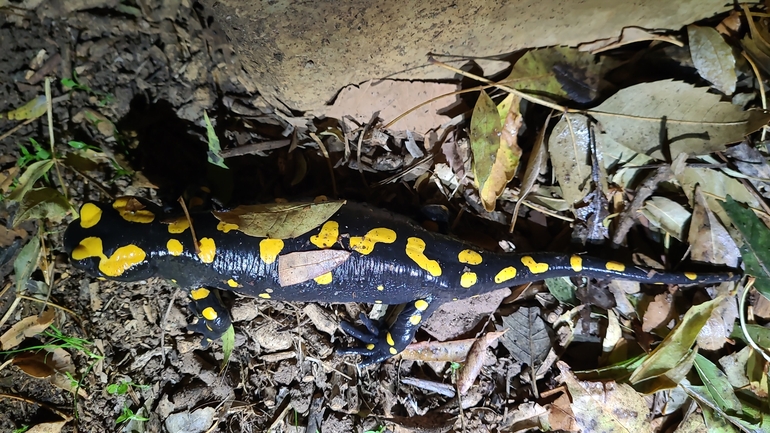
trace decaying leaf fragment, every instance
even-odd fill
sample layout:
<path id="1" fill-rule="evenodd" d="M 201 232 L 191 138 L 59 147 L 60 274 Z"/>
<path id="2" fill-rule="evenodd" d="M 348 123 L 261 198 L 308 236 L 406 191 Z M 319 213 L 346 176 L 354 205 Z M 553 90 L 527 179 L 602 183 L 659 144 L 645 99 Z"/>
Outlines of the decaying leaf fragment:
<path id="1" fill-rule="evenodd" d="M 723 150 L 727 144 L 738 142 L 770 121 L 770 113 L 758 110 L 744 112 L 739 106 L 726 102 L 721 102 L 719 95 L 708 93 L 708 88 L 697 88 L 684 82 L 666 80 L 639 84 L 621 90 L 590 112 L 597 119 L 604 134 L 597 134 L 597 142 L 606 136 L 635 151 L 661 160 L 666 159 L 661 149 L 669 148 L 672 160 L 679 154 L 700 155 Z M 661 143 L 662 128 L 665 128 L 668 143 Z"/>
<path id="2" fill-rule="evenodd" d="M 329 273 L 348 259 L 351 253 L 349 251 L 325 249 L 326 250 L 295 252 L 278 256 L 278 275 L 279 283 L 282 287 L 297 284 L 317 278 L 322 278 L 324 275 Z"/>
<path id="3" fill-rule="evenodd" d="M 40 379 L 45 379 L 55 386 L 73 393 L 77 392 L 82 398 L 87 398 L 88 396 L 84 389 L 79 387 L 77 382 L 70 379 L 76 372 L 70 353 L 59 347 L 50 350 L 32 351 L 22 353 L 14 357 L 13 364 L 30 376 Z"/>
<path id="4" fill-rule="evenodd" d="M 508 182 L 513 178 L 519 163 L 522 152 L 517 143 L 517 134 L 522 125 L 522 119 L 519 109 L 520 99 L 511 93 L 497 108 L 488 95 L 482 91 L 473 112 L 470 129 L 471 148 L 474 156 L 474 168 L 475 184 L 479 190 L 483 207 L 489 212 L 494 211 L 497 198 L 501 195 Z"/>
<path id="5" fill-rule="evenodd" d="M 214 216 L 224 223 L 236 225 L 238 230 L 250 236 L 259 237 L 267 237 L 275 239 L 288 239 L 300 236 L 321 225 L 339 210 L 346 201 L 329 201 L 320 203 L 305 202 L 301 203 L 276 203 L 256 205 L 240 206 L 226 212 L 213 212 Z"/>

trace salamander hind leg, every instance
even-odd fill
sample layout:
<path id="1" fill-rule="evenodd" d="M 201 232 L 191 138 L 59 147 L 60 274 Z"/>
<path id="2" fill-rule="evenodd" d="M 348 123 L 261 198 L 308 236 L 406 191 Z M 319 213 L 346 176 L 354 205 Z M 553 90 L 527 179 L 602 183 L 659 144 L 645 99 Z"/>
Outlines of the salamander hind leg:
<path id="1" fill-rule="evenodd" d="M 345 355 L 361 355 L 362 359 L 359 365 L 364 366 L 382 362 L 396 355 L 405 349 L 412 341 L 414 335 L 421 325 L 440 304 L 440 302 L 431 302 L 433 298 L 427 297 L 406 304 L 390 328 L 382 327 L 362 313 L 360 318 L 366 328 L 364 331 L 347 322 L 342 322 L 340 326 L 344 332 L 363 343 L 363 347 L 340 349 L 336 352 Z"/>
<path id="2" fill-rule="evenodd" d="M 219 297 L 217 289 L 202 287 L 189 291 L 191 301 L 189 305 L 190 310 L 195 314 L 197 321 L 187 326 L 188 330 L 203 334 L 201 345 L 205 348 L 213 341 L 218 339 L 233 325 L 228 311 Z"/>

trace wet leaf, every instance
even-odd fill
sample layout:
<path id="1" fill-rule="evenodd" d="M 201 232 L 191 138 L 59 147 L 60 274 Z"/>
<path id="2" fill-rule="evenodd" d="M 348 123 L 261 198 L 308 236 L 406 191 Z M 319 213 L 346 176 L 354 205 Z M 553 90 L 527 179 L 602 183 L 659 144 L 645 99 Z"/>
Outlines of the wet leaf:
<path id="1" fill-rule="evenodd" d="M 12 349 L 17 346 L 26 338 L 35 336 L 41 333 L 51 325 L 55 317 L 55 312 L 52 308 L 48 308 L 40 315 L 29 316 L 21 320 L 14 325 L 0 337 L 0 350 L 6 351 Z"/>
<path id="2" fill-rule="evenodd" d="M 47 111 L 46 96 L 44 95 L 40 95 L 20 107 L 0 115 L 0 118 L 4 117 L 10 120 L 23 120 L 34 119 L 43 115 Z"/>
<path id="3" fill-rule="evenodd" d="M 32 219 L 45 219 L 56 223 L 61 222 L 66 215 L 70 208 L 70 204 L 64 196 L 55 189 L 44 187 L 29 191 L 23 198 L 13 221 L 14 228 L 25 221 Z"/>
<path id="4" fill-rule="evenodd" d="M 559 362 L 559 368 L 562 372 L 561 378 L 566 385 L 573 402 L 572 407 L 578 426 L 584 431 L 592 431 L 648 433 L 652 433 L 653 429 L 650 423 L 650 411 L 644 397 L 627 384 L 611 382 L 601 382 L 579 381 L 568 369 L 565 363 Z"/>
<path id="5" fill-rule="evenodd" d="M 339 266 L 347 260 L 351 254 L 349 251 L 325 249 L 326 250 L 295 252 L 278 256 L 278 279 L 281 287 L 302 283 L 321 276 L 330 272 Z"/>
<path id="6" fill-rule="evenodd" d="M 756 278 L 755 288 L 766 298 L 770 299 L 770 231 L 754 213 L 739 204 L 729 196 L 722 206 L 740 235 L 742 244 L 739 246 L 745 268 L 745 273 Z"/>
<path id="7" fill-rule="evenodd" d="M 38 161 L 29 165 L 22 175 L 19 178 L 17 187 L 13 191 L 8 198 L 13 201 L 18 201 L 22 199 L 27 192 L 33 188 L 36 181 L 46 174 L 54 166 L 54 161 L 49 159 L 49 160 Z"/>
<path id="8" fill-rule="evenodd" d="M 708 92 L 709 88 L 698 88 L 683 82 L 667 80 L 640 84 L 621 90 L 590 112 L 599 121 L 600 127 L 607 136 L 629 148 L 657 159 L 664 159 L 661 149 L 661 131 L 664 119 L 672 158 L 682 153 L 697 155 L 724 150 L 726 144 L 740 141 L 748 134 L 757 130 L 770 120 L 770 114 L 760 111 L 743 111 L 739 106 L 720 101 L 720 96 Z M 597 134 L 597 141 L 601 140 L 604 134 Z"/>
<path id="9" fill-rule="evenodd" d="M 666 374 L 681 364 L 685 358 L 690 357 L 691 349 L 700 331 L 716 307 L 721 303 L 725 296 L 719 296 L 714 299 L 692 307 L 687 311 L 682 319 L 642 364 L 632 374 L 628 381 L 634 384 Z"/>
<path id="10" fill-rule="evenodd" d="M 228 169 L 221 155 L 220 156 L 221 149 L 220 142 L 206 111 L 204 109 L 204 118 L 206 127 L 208 144 L 208 153 L 207 151 L 208 162 L 212 164 L 223 168 Z"/>
<path id="11" fill-rule="evenodd" d="M 519 109 L 520 99 L 511 94 L 497 107 L 502 127 L 495 157 L 489 172 L 489 177 L 481 183 L 477 178 L 481 201 L 487 211 L 493 211 L 498 197 L 502 194 L 506 186 L 514 176 L 518 167 L 522 151 L 518 145 L 518 132 L 522 125 L 522 119 Z"/>
<path id="12" fill-rule="evenodd" d="M 706 358 L 701 355 L 696 355 L 694 366 L 709 394 L 722 410 L 731 411 L 741 413 L 741 404 L 734 392 L 732 387 L 728 380 L 726 375 L 714 364 Z"/>
<path id="13" fill-rule="evenodd" d="M 684 230 L 688 221 L 690 220 L 691 214 L 685 207 L 674 201 L 664 197 L 654 196 L 645 202 L 641 212 L 650 222 L 654 226 L 660 229 L 679 240 L 684 240 Z"/>
<path id="14" fill-rule="evenodd" d="M 689 25 L 687 28 L 690 51 L 693 62 L 700 76 L 712 83 L 720 92 L 730 95 L 735 92 L 737 77 L 735 70 L 735 59 L 732 49 L 718 32 L 714 28 Z"/>
<path id="15" fill-rule="evenodd" d="M 519 90 L 528 90 L 540 94 L 544 93 L 556 99 L 571 100 L 580 103 L 587 103 L 597 98 L 601 90 L 607 86 L 603 78 L 606 72 L 617 66 L 617 62 L 610 58 L 598 58 L 593 54 L 580 51 L 574 48 L 559 46 L 532 50 L 524 54 L 515 64 L 510 75 L 502 82 Z"/>
<path id="16" fill-rule="evenodd" d="M 294 238 L 306 233 L 322 224 L 338 211 L 345 201 L 330 201 L 319 203 L 276 203 L 245 206 L 240 206 L 227 212 L 213 212 L 214 216 L 225 223 L 234 224 L 238 226 L 237 230 L 254 237 L 267 237 L 275 239 L 285 239 Z"/>
<path id="17" fill-rule="evenodd" d="M 571 206 L 581 201 L 589 193 L 591 173 L 589 136 L 586 116 L 570 114 L 564 117 L 556 124 L 551 133 L 548 143 L 548 148 L 555 176 L 562 190 L 562 195 L 566 202 Z"/>

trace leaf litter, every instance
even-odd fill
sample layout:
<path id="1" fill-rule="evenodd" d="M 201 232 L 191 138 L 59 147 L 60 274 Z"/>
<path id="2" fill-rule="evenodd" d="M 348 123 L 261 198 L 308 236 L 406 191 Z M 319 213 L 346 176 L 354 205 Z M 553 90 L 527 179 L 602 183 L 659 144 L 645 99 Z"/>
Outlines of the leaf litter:
<path id="1" fill-rule="evenodd" d="M 627 27 L 616 37 L 570 47 L 539 48 L 492 60 L 512 66 L 499 81 L 458 89 L 458 83 L 392 81 L 366 82 L 345 90 L 312 121 L 283 113 L 265 122 L 283 134 L 254 154 L 278 156 L 274 186 L 285 180 L 291 189 L 319 176 L 312 160 L 319 157 L 338 175 L 348 168 L 366 181 L 382 174 L 391 180 L 377 184 L 407 188 L 412 198 L 447 203 L 453 218 L 433 223 L 461 232 L 466 211 L 506 225 L 517 217 L 518 250 L 566 250 L 569 236 L 578 245 L 597 238 L 586 234 L 603 228 L 640 263 L 673 270 L 686 269 L 685 259 L 702 264 L 736 266 L 740 250 L 746 273 L 755 277 L 752 306 L 768 295 L 769 276 L 762 255 L 767 249 L 767 148 L 756 133 L 768 123 L 763 85 L 770 68 L 770 39 L 762 9 L 755 14 L 744 8 L 729 15 L 743 17 L 725 31 L 712 20 L 669 31 Z M 723 421 L 746 432 L 769 423 L 740 386 L 757 396 L 767 396 L 766 360 L 742 347 L 740 328 L 734 285 L 700 289 L 627 287 L 615 282 L 563 280 L 519 288 L 471 323 L 451 323 L 457 341 L 441 342 L 427 350 L 450 352 L 435 359 L 419 355 L 402 359 L 398 365 L 416 379 L 406 389 L 387 374 L 369 381 L 347 382 L 317 373 L 312 382 L 293 379 L 308 366 L 324 364 L 324 370 L 355 376 L 355 372 L 334 358 L 328 341 L 315 337 L 321 326 L 307 327 L 276 344 L 276 328 L 284 334 L 302 319 L 277 308 L 283 328 L 236 323 L 235 347 L 244 344 L 261 354 L 268 369 L 248 371 L 256 377 L 247 385 L 263 393 L 259 410 L 272 416 L 282 402 L 275 396 L 288 395 L 295 414 L 310 425 L 312 392 L 322 390 L 322 404 L 339 414 L 357 413 L 361 400 L 348 394 L 363 391 L 379 397 L 374 413 L 431 417 L 491 401 L 504 401 L 485 422 L 497 429 L 551 425 L 572 431 L 601 425 L 603 429 L 653 431 L 655 425 L 678 420 L 645 400 L 644 394 L 687 393 L 702 409 L 686 422 L 713 424 L 715 414 L 729 414 Z M 337 209 L 308 206 L 237 208 L 220 213 L 223 221 L 255 236 L 291 238 L 320 225 Z M 21 227 L 35 219 L 53 225 L 72 208 L 47 175 L 59 162 L 42 158 L 25 168 L 9 199 L 21 205 L 12 220 Z M 209 123 L 203 108 L 187 106 L 179 113 L 194 113 L 199 126 L 207 125 L 210 161 L 221 162 L 219 148 L 263 138 L 269 128 L 248 122 L 225 139 L 217 134 L 221 119 Z M 289 258 L 281 277 L 289 284 L 320 277 L 346 260 L 328 250 Z M 77 122 L 105 147 L 118 136 L 120 118 L 94 104 L 80 107 Z M 420 394 L 427 374 L 445 386 L 454 376 L 447 360 L 463 360 L 472 341 L 478 345 L 457 379 L 457 403 Z M 166 419 L 165 428 L 174 432 L 198 414 L 196 403 L 172 405 L 166 393 L 152 419 Z M 20 121 L 42 116 L 40 97 L 26 95 L 4 109 L 6 120 Z M 160 320 L 156 305 L 137 306 L 130 301 L 129 329 L 150 329 Z M 200 378 L 217 400 L 232 401 L 233 392 L 201 368 Z M 361 307 L 350 305 L 342 313 L 320 306 L 318 314 L 332 319 L 323 332 L 334 335 L 334 318 L 356 317 Z M 651 75 L 643 63 L 657 56 L 689 66 Z M 35 281 L 27 257 L 18 262 L 19 294 Z M 469 233 L 494 248 L 505 236 L 494 229 Z M 92 163 L 90 170 L 112 164 L 102 151 L 78 152 Z M 142 366 L 162 352 L 137 350 L 121 347 Z M 42 378 L 46 363 L 34 358 L 16 363 Z M 749 322 L 744 329 L 767 350 L 764 327 Z M 257 98 L 249 102 L 251 119 L 266 119 Z M 399 203 L 403 192 L 384 188 L 383 202 Z M 169 317 L 182 323 L 182 313 L 168 300 Z M 228 367 L 244 374 L 236 349 Z M 458 424 L 478 422 L 478 417 L 462 411 Z M 738 367 L 725 367 L 738 349 L 743 354 Z M 185 347 L 194 347 L 177 332 L 168 337 Z M 186 363 L 199 366 L 190 349 L 182 354 Z M 95 372 L 102 384 L 117 370 Z M 203 430 L 213 423 L 211 410 L 200 421 Z M 262 427 L 277 421 L 251 413 Z M 564 385 L 555 401 L 540 398 Z M 15 178 L 20 170 L 3 169 L 3 178 Z M 757 65 L 755 70 L 737 56 L 743 53 Z M 458 95 L 477 94 L 476 101 L 465 101 Z M 636 417 L 617 416 L 620 409 Z M 120 190 L 133 188 L 122 181 Z"/>

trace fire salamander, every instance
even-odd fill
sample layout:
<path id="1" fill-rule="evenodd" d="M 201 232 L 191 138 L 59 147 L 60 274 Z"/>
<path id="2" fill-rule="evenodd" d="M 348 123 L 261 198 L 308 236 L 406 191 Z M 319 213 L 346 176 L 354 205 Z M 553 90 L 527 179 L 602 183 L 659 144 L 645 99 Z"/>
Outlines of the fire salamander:
<path id="1" fill-rule="evenodd" d="M 685 284 L 709 284 L 738 280 L 741 271 L 707 273 L 663 272 L 582 255 L 549 253 L 503 254 L 482 251 L 453 237 L 426 231 L 406 218 L 364 205 L 348 202 L 319 227 L 293 239 L 256 238 L 240 232 L 236 225 L 221 222 L 210 212 L 192 213 L 191 220 L 200 247 L 195 251 L 188 218 L 169 216 L 147 200 L 123 197 L 110 204 L 88 202 L 80 208 L 80 218 L 71 223 L 65 234 L 65 246 L 73 265 L 92 275 L 118 281 L 138 281 L 154 276 L 170 279 L 189 291 L 192 309 L 200 319 L 191 328 L 211 340 L 219 338 L 231 325 L 229 314 L 214 291 L 219 288 L 265 299 L 306 302 L 313 301 L 336 303 L 354 302 L 403 304 L 404 308 L 390 327 L 379 329 L 367 320 L 365 332 L 343 322 L 342 329 L 364 343 L 363 347 L 346 349 L 342 353 L 362 355 L 364 365 L 383 361 L 399 353 L 410 343 L 421 324 L 443 303 L 473 296 L 500 288 L 560 276 L 579 276 L 625 279 L 647 283 Z M 279 270 L 280 261 L 294 252 L 332 250 L 349 253 L 345 260 L 331 271 L 297 284 L 281 285 Z"/>

